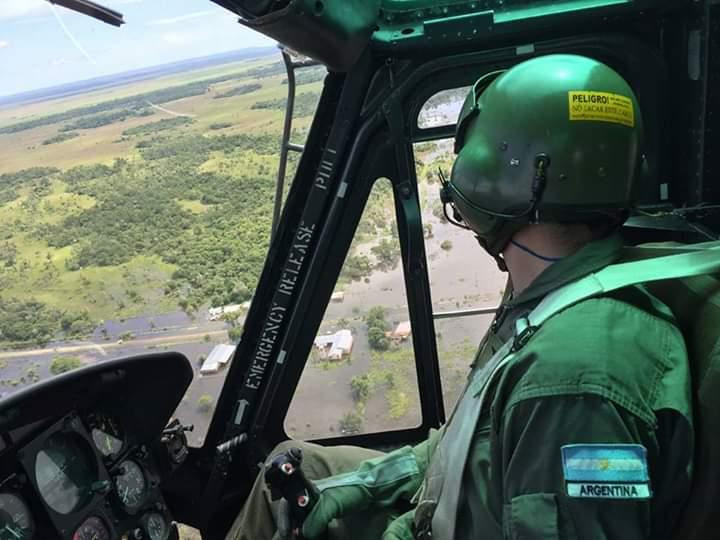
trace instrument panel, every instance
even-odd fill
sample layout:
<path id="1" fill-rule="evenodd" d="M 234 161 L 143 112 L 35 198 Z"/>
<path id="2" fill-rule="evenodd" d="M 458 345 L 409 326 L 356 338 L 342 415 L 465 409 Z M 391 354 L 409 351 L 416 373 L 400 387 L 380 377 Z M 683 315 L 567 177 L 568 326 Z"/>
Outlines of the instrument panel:
<path id="1" fill-rule="evenodd" d="M 145 405 L 156 410 L 146 409 L 144 415 L 135 415 L 134 405 L 143 394 L 135 359 L 105 362 L 104 370 L 94 366 L 58 377 L 50 384 L 42 383 L 0 402 L 0 540 L 122 540 L 129 539 L 170 540 L 177 538 L 177 531 L 162 492 L 163 483 L 179 465 L 176 460 L 177 439 L 171 448 L 164 428 L 170 417 L 161 418 L 177 404 L 189 382 L 186 361 L 183 357 L 172 362 L 180 371 L 180 386 L 168 391 L 165 399 L 156 392 Z M 46 401 L 45 418 L 37 400 L 43 398 L 55 398 L 56 405 Z M 78 399 L 76 391 L 87 384 L 85 395 Z M 131 389 L 135 399 L 129 400 L 126 392 Z M 155 426 L 152 436 L 149 423 Z M 98 387 L 98 379 L 106 384 Z"/>

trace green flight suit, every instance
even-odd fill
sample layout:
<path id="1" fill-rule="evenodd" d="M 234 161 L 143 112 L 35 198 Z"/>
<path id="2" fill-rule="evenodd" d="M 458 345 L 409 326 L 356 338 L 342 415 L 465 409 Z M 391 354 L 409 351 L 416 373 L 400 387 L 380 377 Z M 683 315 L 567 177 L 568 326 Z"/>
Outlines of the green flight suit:
<path id="1" fill-rule="evenodd" d="M 462 478 L 455 539 L 543 539 L 668 538 L 689 493 L 693 448 L 690 384 L 684 341 L 667 308 L 639 287 L 631 287 L 600 298 L 585 300 L 549 319 L 503 370 L 490 392 L 477 426 Z M 648 500 L 568 497 L 566 489 L 560 447 L 571 444 L 639 444 L 646 447 L 652 497 Z M 547 293 L 619 260 L 623 241 L 616 235 L 589 244 L 577 253 L 551 265 L 518 297 L 507 299 L 481 346 L 472 368 L 479 369 L 512 334 L 517 319 L 531 311 Z M 421 517 L 410 512 L 392 525 L 385 539 L 414 539 L 413 522 Z M 316 452 L 332 454 L 336 450 L 319 448 Z M 355 538 L 370 538 L 359 529 Z M 330 474 L 348 470 L 348 462 L 343 468 Z"/>
<path id="2" fill-rule="evenodd" d="M 456 539 L 614 538 L 631 539 L 669 537 L 689 494 L 693 448 L 690 380 L 684 341 L 668 309 L 638 286 L 599 298 L 586 300 L 549 319 L 504 369 L 489 395 L 479 420 L 462 479 L 456 527 Z M 561 446 L 573 444 L 629 444 L 642 444 L 647 450 L 652 496 L 650 500 L 614 500 L 606 498 L 574 498 L 567 495 L 561 457 Z M 530 311 L 549 292 L 618 260 L 623 242 L 615 236 L 589 244 L 576 254 L 550 266 L 518 297 L 507 302 L 479 352 L 477 365 L 482 365 L 512 333 L 515 320 Z"/>

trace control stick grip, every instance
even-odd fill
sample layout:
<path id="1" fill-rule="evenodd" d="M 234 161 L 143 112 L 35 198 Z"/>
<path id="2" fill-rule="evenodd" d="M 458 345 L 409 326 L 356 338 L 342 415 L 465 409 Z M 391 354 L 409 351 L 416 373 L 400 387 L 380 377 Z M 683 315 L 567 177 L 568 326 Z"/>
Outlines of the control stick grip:
<path id="1" fill-rule="evenodd" d="M 291 529 L 298 538 L 302 538 L 301 530 L 303 524 L 319 497 L 319 493 L 316 487 L 306 477 L 301 467 L 303 458 L 301 449 L 294 447 L 274 457 L 265 467 L 265 480 L 270 490 L 272 500 L 285 499 L 289 507 Z"/>

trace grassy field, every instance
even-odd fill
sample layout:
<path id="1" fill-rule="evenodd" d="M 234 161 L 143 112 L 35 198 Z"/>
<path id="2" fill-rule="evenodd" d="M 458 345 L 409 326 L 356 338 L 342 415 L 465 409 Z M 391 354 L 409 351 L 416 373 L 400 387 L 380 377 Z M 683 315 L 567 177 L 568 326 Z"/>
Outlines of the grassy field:
<path id="1" fill-rule="evenodd" d="M 223 129 L 224 134 L 245 133 L 280 133 L 283 117 L 282 110 L 251 109 L 253 103 L 286 97 L 287 86 L 281 84 L 284 74 L 260 79 L 261 89 L 249 94 L 229 98 L 213 99 L 217 95 L 234 87 L 257 79 L 241 75 L 246 69 L 223 67 L 210 70 L 202 70 L 203 76 L 198 77 L 191 72 L 183 79 L 176 75 L 162 82 L 157 80 L 145 81 L 110 91 L 100 92 L 101 96 L 89 94 L 82 99 L 76 96 L 66 99 L 25 106 L 13 113 L 0 109 L 0 127 L 31 118 L 40 117 L 74 108 L 131 95 L 144 93 L 161 88 L 234 73 L 239 74 L 237 79 L 213 85 L 207 94 L 181 99 L 162 106 L 177 114 L 190 116 L 194 121 L 194 125 L 182 128 L 199 135 L 208 134 L 213 124 L 230 123 L 230 127 Z M 122 136 L 123 131 L 174 116 L 159 110 L 154 110 L 154 115 L 140 118 L 136 117 L 91 130 L 81 130 L 79 137 L 53 145 L 42 145 L 43 141 L 58 135 L 64 124 L 60 123 L 10 134 L 0 134 L 0 173 L 12 172 L 37 164 L 67 168 L 90 162 L 108 163 L 117 157 L 131 158 L 135 156 L 134 146 L 136 141 Z M 322 82 L 302 86 L 302 92 L 319 92 Z M 309 124 L 309 118 L 299 118 L 294 125 L 300 130 Z"/>
<path id="2" fill-rule="evenodd" d="M 64 98 L 39 102 L 6 108 L 0 108 L 0 127 L 19 121 L 65 111 L 73 108 L 96 104 L 119 98 L 178 85 L 215 78 L 224 75 L 237 74 L 241 77 L 252 69 L 270 65 L 281 60 L 279 56 L 259 59 L 250 59 L 245 61 L 189 71 L 156 78 L 107 89 L 102 89 Z"/>
<path id="3" fill-rule="evenodd" d="M 259 220 L 251 214 L 262 207 L 269 216 L 283 114 L 282 108 L 253 108 L 254 104 L 285 99 L 287 88 L 276 66 L 279 56 L 207 68 L 65 98 L 0 110 L 0 129 L 32 120 L 47 124 L 0 135 L 0 189 L 5 189 L 4 204 L 0 205 L 0 240 L 4 240 L 6 265 L 0 269 L 1 301 L 39 302 L 58 312 L 84 313 L 94 322 L 183 309 L 197 309 L 214 290 L 218 301 L 240 282 L 239 294 L 246 295 L 260 270 L 268 235 L 269 219 Z M 177 99 L 127 115 L 113 112 L 113 101 L 205 81 L 211 81 L 200 94 Z M 182 265 L 187 258 L 220 256 L 212 242 L 236 245 L 221 256 L 247 257 L 245 244 L 249 242 L 258 253 L 245 264 L 234 264 L 242 275 L 231 277 L 218 268 L 213 277 L 196 275 L 204 260 Z M 95 105 L 106 111 L 49 123 L 44 118 Z M 144 224 L 144 214 L 150 222 L 158 211 L 173 214 L 164 218 L 167 224 L 182 222 L 173 234 L 160 225 Z M 109 250 L 103 262 L 84 261 L 83 250 Z M 139 207 L 140 216 L 128 217 L 128 238 L 123 236 L 124 206 Z M 47 171 L 18 182 L 17 177 L 33 167 L 45 167 Z M 302 92 L 320 93 L 321 81 L 303 85 Z M 312 118 L 307 115 L 296 119 L 295 129 L 305 130 Z M 94 118 L 107 117 L 106 125 L 77 129 L 76 123 L 95 125 Z M 241 207 L 249 204 L 249 210 L 234 220 L 225 216 Z M 249 92 L 226 96 L 237 88 L 252 84 Z M 87 171 L 99 166 L 106 167 L 95 179 Z M 231 232 L 238 227 L 249 231 L 244 236 Z M 184 236 L 188 240 L 180 245 L 172 237 Z M 154 206 L 142 207 L 158 193 Z M 255 202 L 250 194 L 254 188 L 261 199 Z M 58 241 L 54 234 L 75 236 Z M 249 182 L 255 187 L 244 190 L 243 182 Z M 117 245 L 124 251 L 116 257 Z M 156 246 L 151 238 L 159 233 Z M 62 140 L 70 128 L 72 136 Z M 241 225 L 251 219 L 252 226 Z"/>

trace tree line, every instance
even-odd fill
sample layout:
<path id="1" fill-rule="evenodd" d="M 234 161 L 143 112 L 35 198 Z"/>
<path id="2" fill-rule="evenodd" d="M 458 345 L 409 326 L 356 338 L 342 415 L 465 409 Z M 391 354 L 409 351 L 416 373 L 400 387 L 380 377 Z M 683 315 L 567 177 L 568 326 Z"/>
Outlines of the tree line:
<path id="1" fill-rule="evenodd" d="M 162 104 L 185 98 L 204 94 L 214 84 L 247 76 L 247 73 L 235 72 L 211 78 L 134 95 L 110 100 L 87 106 L 79 107 L 65 111 L 19 122 L 0 128 L 0 134 L 9 134 L 31 129 L 42 126 L 50 125 L 121 108 L 133 110 L 146 109 L 149 104 Z"/>
<path id="2" fill-rule="evenodd" d="M 296 73 L 295 81 L 297 86 L 305 85 L 324 80 L 327 75 L 327 69 L 323 66 L 315 66 L 317 67 L 307 68 Z M 284 78 L 281 84 L 286 85 L 288 84 L 288 79 Z"/>
<path id="3" fill-rule="evenodd" d="M 241 85 L 221 93 L 217 93 L 214 97 L 214 99 L 220 99 L 233 97 L 248 94 L 256 91 L 262 88 L 262 85 L 255 83 L 250 84 Z"/>
<path id="4" fill-rule="evenodd" d="M 318 92 L 307 92 L 296 95 L 294 107 L 294 117 L 304 117 L 314 115 L 320 96 Z M 285 110 L 287 101 L 286 97 L 274 99 L 259 101 L 252 105 L 250 109 L 259 110 L 257 109 Z"/>

